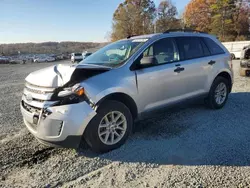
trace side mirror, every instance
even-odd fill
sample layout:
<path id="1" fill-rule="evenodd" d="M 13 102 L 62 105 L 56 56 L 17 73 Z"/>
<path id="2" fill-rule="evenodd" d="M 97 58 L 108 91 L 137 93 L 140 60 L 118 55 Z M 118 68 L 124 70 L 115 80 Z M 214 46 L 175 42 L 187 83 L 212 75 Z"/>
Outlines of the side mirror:
<path id="1" fill-rule="evenodd" d="M 141 65 L 143 66 L 147 66 L 156 64 L 156 60 L 157 61 L 155 57 L 153 56 L 146 56 L 148 57 L 143 57 L 140 62 Z"/>
<path id="2" fill-rule="evenodd" d="M 157 65 L 157 59 L 153 56 L 146 56 L 148 57 L 144 57 L 139 61 L 141 62 L 138 62 L 134 63 L 130 69 L 131 70 L 136 70 L 152 66 L 153 65 Z"/>

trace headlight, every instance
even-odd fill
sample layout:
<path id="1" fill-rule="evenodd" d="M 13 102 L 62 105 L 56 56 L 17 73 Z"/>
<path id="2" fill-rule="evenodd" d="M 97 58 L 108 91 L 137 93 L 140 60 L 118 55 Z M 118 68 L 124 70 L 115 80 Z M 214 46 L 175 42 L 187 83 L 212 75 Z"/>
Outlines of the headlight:
<path id="1" fill-rule="evenodd" d="M 81 84 L 77 84 L 72 87 L 64 88 L 64 90 L 59 92 L 58 95 L 58 96 L 60 99 L 59 105 L 71 104 L 78 103 L 85 100 L 86 99 L 85 92 L 84 88 L 81 86 L 79 85 Z"/>
<path id="2" fill-rule="evenodd" d="M 80 96 L 82 96 L 86 93 L 85 92 L 84 88 L 79 85 L 81 84 L 77 84 L 72 87 L 72 93 L 73 91 L 76 95 Z"/>
<path id="3" fill-rule="evenodd" d="M 79 85 L 81 84 L 77 84 L 72 87 L 64 88 L 64 90 L 59 92 L 58 95 L 58 97 L 65 97 L 73 95 L 82 96 L 86 93 L 85 92 L 84 88 Z"/>

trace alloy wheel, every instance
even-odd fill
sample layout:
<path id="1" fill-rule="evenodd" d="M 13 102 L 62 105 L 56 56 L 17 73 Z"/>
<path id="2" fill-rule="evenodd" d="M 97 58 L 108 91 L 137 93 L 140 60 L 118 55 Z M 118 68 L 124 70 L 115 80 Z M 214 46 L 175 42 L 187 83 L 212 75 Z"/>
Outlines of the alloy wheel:
<path id="1" fill-rule="evenodd" d="M 218 85 L 215 90 L 215 94 L 214 97 L 217 104 L 220 105 L 226 100 L 227 92 L 227 88 L 225 83 L 222 83 L 218 84 Z"/>
<path id="2" fill-rule="evenodd" d="M 98 130 L 98 135 L 100 139 L 104 144 L 109 145 L 113 145 L 119 142 L 123 137 L 124 136 L 127 129 L 127 121 L 125 116 L 121 112 L 117 111 L 111 111 L 103 117 L 99 125 Z"/>

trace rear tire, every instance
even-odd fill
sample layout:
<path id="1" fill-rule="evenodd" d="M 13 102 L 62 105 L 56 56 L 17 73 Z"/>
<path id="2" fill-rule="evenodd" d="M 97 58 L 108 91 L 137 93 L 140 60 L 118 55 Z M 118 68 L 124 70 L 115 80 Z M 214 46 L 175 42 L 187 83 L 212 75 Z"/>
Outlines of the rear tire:
<path id="1" fill-rule="evenodd" d="M 229 81 L 223 77 L 218 76 L 214 81 L 210 89 L 209 95 L 208 96 L 205 100 L 205 105 L 212 109 L 221 109 L 225 104 L 228 98 L 229 90 L 230 90 Z"/>
<path id="2" fill-rule="evenodd" d="M 97 110 L 97 115 L 91 120 L 86 129 L 84 133 L 84 138 L 91 149 L 96 152 L 101 153 L 110 151 L 120 147 L 120 146 L 124 144 L 128 137 L 131 132 L 133 124 L 133 119 L 130 111 L 127 106 L 120 102 L 116 101 L 108 100 L 103 103 Z"/>

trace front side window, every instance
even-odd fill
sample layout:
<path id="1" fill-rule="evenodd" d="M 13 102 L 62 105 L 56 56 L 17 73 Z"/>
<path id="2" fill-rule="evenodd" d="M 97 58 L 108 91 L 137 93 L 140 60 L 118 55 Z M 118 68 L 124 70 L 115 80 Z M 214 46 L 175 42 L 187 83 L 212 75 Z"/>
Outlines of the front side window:
<path id="1" fill-rule="evenodd" d="M 153 65 L 158 65 L 163 64 L 170 63 L 174 62 L 179 61 L 179 57 L 178 53 L 177 48 L 173 39 L 171 38 L 163 38 L 165 39 L 161 39 L 155 42 L 146 49 L 139 57 L 136 62 L 139 64 L 143 64 L 143 60 L 141 59 L 151 58 L 153 59 L 152 64 Z M 146 65 L 149 66 L 151 65 Z"/>
<path id="2" fill-rule="evenodd" d="M 204 49 L 203 48 L 201 41 L 198 37 L 180 37 L 176 38 L 177 43 L 179 48 L 181 59 L 187 60 L 190 59 L 198 58 L 203 57 L 207 55 Z"/>
<path id="3" fill-rule="evenodd" d="M 111 67 L 118 67 L 124 63 L 125 63 L 127 59 L 139 49 L 139 47 L 143 45 L 148 39 L 144 38 L 142 39 L 136 39 L 124 40 L 112 43 L 102 48 L 87 58 L 80 62 L 80 64 L 90 64 L 106 66 Z"/>

